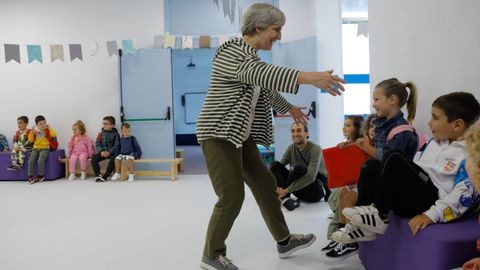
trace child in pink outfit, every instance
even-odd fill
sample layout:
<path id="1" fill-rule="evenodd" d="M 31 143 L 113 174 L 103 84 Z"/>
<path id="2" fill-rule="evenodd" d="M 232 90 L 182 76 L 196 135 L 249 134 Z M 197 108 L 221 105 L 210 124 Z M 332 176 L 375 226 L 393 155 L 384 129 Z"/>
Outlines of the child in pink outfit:
<path id="1" fill-rule="evenodd" d="M 86 131 L 85 124 L 79 120 L 73 124 L 72 128 L 74 134 L 68 145 L 68 150 L 70 158 L 69 161 L 69 169 L 70 175 L 68 179 L 71 180 L 75 180 L 76 176 L 75 175 L 76 161 L 79 160 L 81 171 L 81 178 L 82 180 L 86 179 L 87 160 L 92 157 L 93 153 L 94 153 L 92 140 L 86 136 Z"/>

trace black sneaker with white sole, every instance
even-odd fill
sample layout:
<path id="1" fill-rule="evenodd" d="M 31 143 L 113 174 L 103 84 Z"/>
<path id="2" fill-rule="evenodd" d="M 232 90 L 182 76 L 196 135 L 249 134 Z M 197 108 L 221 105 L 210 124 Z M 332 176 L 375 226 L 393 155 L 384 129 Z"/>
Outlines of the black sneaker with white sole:
<path id="1" fill-rule="evenodd" d="M 298 199 L 296 200 L 291 198 L 287 198 L 283 201 L 282 205 L 287 209 L 290 211 L 292 211 L 300 206 L 300 203 Z"/>
<path id="2" fill-rule="evenodd" d="M 359 246 L 358 243 L 347 244 L 339 243 L 338 243 L 336 247 L 332 250 L 326 253 L 325 255 L 327 259 L 332 261 L 345 259 L 358 253 Z"/>
<path id="3" fill-rule="evenodd" d="M 306 248 L 313 244 L 316 240 L 316 236 L 313 234 L 305 234 L 307 235 L 299 234 L 291 234 L 287 245 L 283 246 L 277 243 L 277 248 L 279 255 L 279 257 L 283 259 L 288 257 L 295 252 L 301 249 Z"/>
<path id="4" fill-rule="evenodd" d="M 95 182 L 106 182 L 105 178 L 104 178 L 100 175 L 95 178 Z"/>
<path id="5" fill-rule="evenodd" d="M 339 243 L 333 240 L 330 240 L 330 241 L 326 246 L 321 249 L 322 252 L 327 252 L 335 248 L 338 244 Z"/>

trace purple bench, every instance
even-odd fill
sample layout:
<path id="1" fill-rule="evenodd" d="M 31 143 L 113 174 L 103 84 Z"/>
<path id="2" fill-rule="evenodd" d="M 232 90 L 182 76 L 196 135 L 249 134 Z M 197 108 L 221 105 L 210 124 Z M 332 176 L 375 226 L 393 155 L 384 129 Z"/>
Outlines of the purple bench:
<path id="1" fill-rule="evenodd" d="M 18 180 L 22 181 L 26 181 L 28 177 L 28 162 L 31 153 L 27 151 L 24 165 L 21 171 L 10 171 L 6 169 L 11 166 L 11 152 L 0 152 L 0 180 L 14 181 Z M 52 180 L 64 177 L 65 175 L 64 164 L 59 161 L 60 158 L 65 158 L 65 150 L 57 150 L 55 151 L 51 151 L 48 156 L 45 163 L 45 178 L 48 180 Z M 37 172 L 36 165 L 35 167 L 35 173 Z"/>
<path id="2" fill-rule="evenodd" d="M 374 241 L 360 243 L 360 258 L 364 265 L 369 270 L 437 270 L 450 269 L 461 266 L 465 262 L 477 256 L 476 247 L 476 242 L 480 237 L 480 226 L 475 213 L 470 212 L 457 221 L 446 224 L 434 224 L 421 231 L 417 236 L 413 237 L 408 224 L 409 219 L 401 218 L 392 214 L 390 220 L 389 226 L 385 234 L 380 236 Z"/>

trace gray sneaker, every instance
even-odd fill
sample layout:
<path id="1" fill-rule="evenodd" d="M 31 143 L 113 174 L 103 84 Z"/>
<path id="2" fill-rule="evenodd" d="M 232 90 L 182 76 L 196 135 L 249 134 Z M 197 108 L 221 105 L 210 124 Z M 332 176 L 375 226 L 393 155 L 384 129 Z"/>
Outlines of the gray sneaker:
<path id="1" fill-rule="evenodd" d="M 212 259 L 206 258 L 208 257 L 203 257 L 200 265 L 202 269 L 213 270 L 238 270 L 238 266 L 237 268 L 229 259 L 222 255 L 220 255 Z"/>
<path id="2" fill-rule="evenodd" d="M 282 246 L 278 244 L 277 245 L 278 252 L 281 259 L 286 258 L 298 250 L 308 247 L 314 243 L 317 237 L 313 234 L 308 234 L 304 235 L 302 234 L 292 234 L 291 233 L 289 242 L 286 246 Z"/>

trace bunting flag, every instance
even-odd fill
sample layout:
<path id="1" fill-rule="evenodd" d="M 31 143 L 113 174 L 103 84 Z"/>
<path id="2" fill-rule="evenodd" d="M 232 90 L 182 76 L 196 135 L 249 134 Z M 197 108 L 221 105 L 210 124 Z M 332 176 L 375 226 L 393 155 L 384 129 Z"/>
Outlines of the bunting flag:
<path id="1" fill-rule="evenodd" d="M 235 15 L 237 11 L 236 6 L 236 0 L 231 0 L 230 9 L 230 11 L 229 15 L 231 24 L 234 24 L 235 20 Z"/>
<path id="2" fill-rule="evenodd" d="M 83 61 L 82 49 L 81 44 L 69 44 L 70 55 L 70 59 L 73 63 L 73 59 L 74 60 L 78 58 L 81 61 Z"/>
<path id="3" fill-rule="evenodd" d="M 242 27 L 243 23 L 243 10 L 241 6 L 238 6 L 238 22 L 240 27 Z"/>
<path id="4" fill-rule="evenodd" d="M 193 49 L 193 37 L 191 36 L 182 36 L 182 50 L 189 49 Z"/>
<path id="5" fill-rule="evenodd" d="M 357 36 L 364 35 L 366 37 L 368 37 L 368 22 L 364 21 L 362 22 L 358 22 L 357 35 Z"/>
<path id="6" fill-rule="evenodd" d="M 231 17 L 229 16 L 230 10 L 230 0 L 223 0 L 222 3 L 223 9 L 223 13 L 224 17 Z"/>
<path id="7" fill-rule="evenodd" d="M 52 63 L 56 61 L 57 60 L 61 60 L 59 61 L 64 62 L 64 52 L 63 45 L 58 44 L 56 45 L 50 45 L 51 61 Z"/>
<path id="8" fill-rule="evenodd" d="M 95 43 L 90 44 L 89 51 L 89 55 L 92 57 L 97 57 L 99 55 L 100 51 L 100 46 L 97 42 L 93 42 Z"/>
<path id="9" fill-rule="evenodd" d="M 133 43 L 132 40 L 122 40 L 122 47 L 124 54 L 134 54 L 135 51 L 133 47 Z"/>
<path id="10" fill-rule="evenodd" d="M 154 37 L 153 48 L 163 48 L 164 46 L 164 39 L 162 35 L 158 35 Z"/>
<path id="11" fill-rule="evenodd" d="M 29 64 L 36 60 L 40 63 L 43 63 L 42 53 L 41 46 L 39 45 L 27 45 L 27 49 L 28 57 Z"/>
<path id="12" fill-rule="evenodd" d="M 176 40 L 176 36 L 172 35 L 171 36 L 168 32 L 164 37 L 164 48 L 170 48 L 175 49 Z"/>
<path id="13" fill-rule="evenodd" d="M 108 52 L 108 56 L 110 57 L 114 55 L 117 55 L 118 57 L 118 46 L 116 41 L 107 41 L 106 45 L 107 47 Z"/>
<path id="14" fill-rule="evenodd" d="M 210 45 L 211 40 L 210 36 L 200 36 L 199 47 L 202 48 L 208 48 L 212 47 Z"/>
<path id="15" fill-rule="evenodd" d="M 12 60 L 16 61 L 17 63 L 21 63 L 20 58 L 20 48 L 18 44 L 6 44 L 4 45 L 5 53 L 5 62 L 7 63 Z"/>

